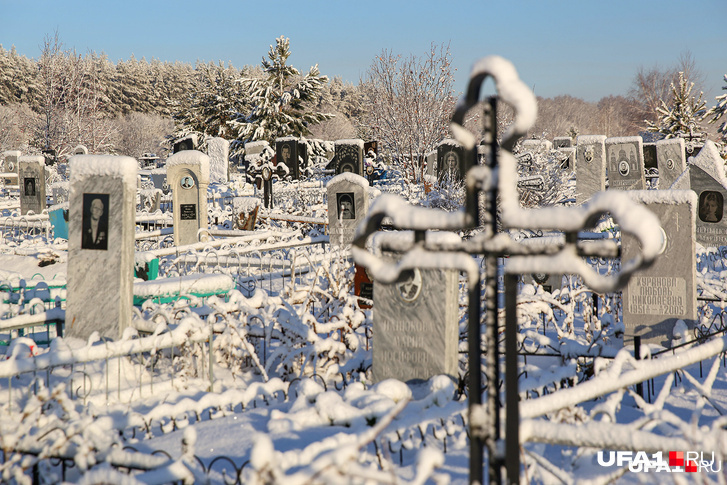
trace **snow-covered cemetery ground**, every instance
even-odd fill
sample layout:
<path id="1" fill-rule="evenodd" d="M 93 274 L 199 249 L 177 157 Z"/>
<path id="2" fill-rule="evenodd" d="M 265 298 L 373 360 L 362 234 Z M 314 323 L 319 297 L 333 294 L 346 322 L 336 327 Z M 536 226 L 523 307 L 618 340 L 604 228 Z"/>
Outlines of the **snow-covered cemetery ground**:
<path id="1" fill-rule="evenodd" d="M 285 164 L 279 147 L 251 143 L 239 164 L 228 164 L 227 146 L 208 142 L 206 151 L 182 150 L 165 160 L 118 160 L 86 153 L 81 146 L 70 161 L 43 167 L 44 201 L 41 210 L 24 209 L 41 186 L 26 186 L 34 156 L 6 152 L 2 163 L 0 211 L 0 364 L 0 481 L 7 483 L 157 484 L 168 483 L 466 483 L 470 480 L 473 438 L 482 443 L 485 476 L 493 459 L 509 467 L 514 434 L 520 483 L 726 483 L 723 460 L 727 450 L 727 242 L 699 243 L 698 228 L 724 214 L 698 211 L 712 199 L 693 188 L 705 173 L 712 178 L 704 191 L 727 195 L 723 162 L 714 143 L 680 144 L 684 160 L 673 183 L 666 187 L 666 169 L 655 162 L 645 166 L 646 145 L 637 137 L 508 141 L 531 123 L 530 99 L 500 64 L 481 66 L 498 77 L 498 91 L 519 115 L 499 150 L 499 173 L 486 171 L 487 147 L 479 146 L 483 162 L 464 178 L 446 153 L 479 152 L 461 132 L 428 155 L 418 183 L 411 183 L 398 168 L 384 164 L 362 140 L 323 141 L 285 138 L 300 163 Z M 580 183 L 579 166 L 598 158 L 606 168 L 613 146 L 627 154 L 603 177 L 604 191 Z M 106 241 L 86 241 L 96 200 L 106 201 Z M 471 396 L 473 332 L 480 337 L 482 396 Z M 497 222 L 483 209 L 473 221 L 468 213 L 496 185 L 500 201 Z M 507 419 L 514 375 L 516 384 L 517 428 Z M 516 315 L 507 311 L 510 276 L 515 276 Z M 621 179 L 636 172 L 644 186 L 620 187 Z M 195 207 L 203 207 L 202 222 L 191 229 Z M 672 208 L 656 215 L 646 209 L 656 203 Z M 641 288 L 642 300 L 624 295 L 627 288 Z M 689 254 L 675 257 L 659 267 L 664 254 Z M 666 221 L 685 206 L 687 216 Z M 497 388 L 495 412 L 487 404 Z M 496 296 L 486 290 L 494 275 Z M 642 151 L 629 159 L 631 145 Z"/>

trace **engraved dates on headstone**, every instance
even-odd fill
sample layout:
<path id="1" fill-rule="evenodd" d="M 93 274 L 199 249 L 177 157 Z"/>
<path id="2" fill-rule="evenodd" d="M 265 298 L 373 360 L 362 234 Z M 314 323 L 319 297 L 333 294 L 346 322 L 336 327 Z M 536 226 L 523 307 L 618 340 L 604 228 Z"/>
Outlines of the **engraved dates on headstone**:
<path id="1" fill-rule="evenodd" d="M 627 341 L 635 336 L 640 336 L 642 342 L 653 343 L 668 347 L 672 344 L 672 331 L 677 320 L 683 320 L 690 329 L 695 325 L 697 316 L 696 295 L 696 251 L 694 237 L 696 205 L 697 201 L 694 192 L 687 190 L 665 191 L 635 191 L 632 195 L 636 200 L 647 203 L 647 207 L 659 217 L 664 242 L 662 252 L 651 266 L 635 273 L 623 291 L 623 310 Z M 625 235 L 622 242 L 623 259 L 632 258 L 639 250 L 638 245 L 631 236 Z"/>
<path id="2" fill-rule="evenodd" d="M 210 177 L 210 160 L 208 155 L 195 150 L 188 150 L 179 152 L 168 158 L 166 163 L 167 173 L 167 180 L 172 191 L 174 239 L 177 246 L 192 244 L 198 242 L 197 237 L 199 230 L 207 227 L 207 189 Z"/>

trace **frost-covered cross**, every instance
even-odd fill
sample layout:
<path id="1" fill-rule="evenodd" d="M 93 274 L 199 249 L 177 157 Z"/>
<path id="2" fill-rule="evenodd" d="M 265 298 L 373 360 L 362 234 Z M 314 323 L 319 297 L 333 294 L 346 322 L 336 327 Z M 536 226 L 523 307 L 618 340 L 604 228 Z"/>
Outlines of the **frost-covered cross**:
<path id="1" fill-rule="evenodd" d="M 469 288 L 468 355 L 469 376 L 470 483 L 483 483 L 483 441 L 487 446 L 490 483 L 500 483 L 502 468 L 506 466 L 508 482 L 519 482 L 518 375 L 516 301 L 517 275 L 526 273 L 579 274 L 587 286 L 598 292 L 612 292 L 622 287 L 636 270 L 651 263 L 658 254 L 662 244 L 660 225 L 657 217 L 622 191 L 599 192 L 584 205 L 573 207 L 551 207 L 526 210 L 519 207 L 517 161 L 511 152 L 514 145 L 534 124 L 537 110 L 535 96 L 519 78 L 513 65 L 503 58 L 492 56 L 481 59 L 473 66 L 467 93 L 458 103 L 450 127 L 454 136 L 465 148 L 466 187 L 465 208 L 454 212 L 412 206 L 397 196 L 386 193 L 374 201 L 367 216 L 357 227 L 352 251 L 355 262 L 366 267 L 373 280 L 393 284 L 408 270 L 417 268 L 454 269 L 466 273 Z M 470 372 L 481 367 L 481 288 L 480 269 L 472 255 L 485 255 L 486 377 L 491 391 L 499 380 L 497 298 L 498 258 L 508 257 L 504 266 L 505 294 L 505 427 L 501 429 L 498 392 L 489 391 L 486 406 L 482 402 L 481 372 Z M 496 98 L 490 98 L 484 119 L 489 152 L 489 164 L 477 165 L 476 137 L 463 127 L 466 112 L 478 103 L 482 84 L 489 77 L 493 77 L 498 99 L 512 105 L 516 115 L 498 146 L 495 119 Z M 624 233 L 632 234 L 640 244 L 641 251 L 628 261 L 622 261 L 620 273 L 601 275 L 584 260 L 593 256 L 612 259 L 620 254 L 614 240 L 589 241 L 579 240 L 579 232 L 593 227 L 606 214 L 611 216 Z M 559 231 L 563 236 L 537 246 L 516 241 L 504 232 L 498 232 L 498 221 L 503 229 L 515 229 Z M 464 241 L 454 232 L 481 226 L 482 232 Z M 396 264 L 381 257 L 384 250 L 397 251 L 401 256 Z M 378 232 L 385 217 L 400 234 Z M 432 237 L 431 232 L 449 231 L 452 237 Z M 479 212 L 482 199 L 487 211 Z"/>

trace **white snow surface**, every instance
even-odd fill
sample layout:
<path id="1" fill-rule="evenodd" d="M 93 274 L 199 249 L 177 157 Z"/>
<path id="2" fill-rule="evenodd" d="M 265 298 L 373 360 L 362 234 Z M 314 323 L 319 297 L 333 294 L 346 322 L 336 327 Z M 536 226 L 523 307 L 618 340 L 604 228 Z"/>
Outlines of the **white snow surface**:
<path id="1" fill-rule="evenodd" d="M 210 159 L 208 155 L 196 150 L 184 150 L 179 152 L 178 152 L 167 159 L 166 164 L 166 168 L 179 165 L 190 165 L 197 166 L 199 171 L 199 182 L 205 184 L 210 182 Z"/>
<path id="2" fill-rule="evenodd" d="M 334 184 L 338 182 L 344 181 L 361 186 L 362 187 L 369 188 L 369 183 L 366 178 L 354 173 L 348 172 L 344 172 L 333 177 L 326 183 L 326 187 L 330 187 L 333 183 Z"/>
<path id="3" fill-rule="evenodd" d="M 69 165 L 73 179 L 82 179 L 92 176 L 103 176 L 122 179 L 125 186 L 136 186 L 137 180 L 138 163 L 134 158 L 126 156 L 100 155 L 75 155 L 69 158 Z"/>
<path id="4" fill-rule="evenodd" d="M 725 163 L 719 154 L 719 150 L 713 141 L 707 140 L 702 148 L 696 156 L 689 158 L 690 163 L 702 169 L 719 183 L 727 190 L 727 176 L 725 176 Z"/>

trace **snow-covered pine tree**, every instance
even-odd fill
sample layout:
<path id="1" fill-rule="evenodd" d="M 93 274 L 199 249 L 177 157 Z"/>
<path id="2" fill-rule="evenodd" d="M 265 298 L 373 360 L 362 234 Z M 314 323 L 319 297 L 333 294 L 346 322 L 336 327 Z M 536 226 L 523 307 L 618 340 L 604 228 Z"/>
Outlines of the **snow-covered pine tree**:
<path id="1" fill-rule="evenodd" d="M 206 136 L 221 137 L 230 140 L 234 139 L 234 134 L 227 123 L 235 113 L 250 110 L 249 97 L 241 80 L 241 72 L 231 65 L 225 66 L 221 61 L 217 63 L 197 63 L 195 70 L 192 89 L 174 104 L 174 117 L 176 129 L 172 139 L 172 143 L 193 133 L 197 134 L 199 140 L 204 140 Z"/>
<path id="2" fill-rule="evenodd" d="M 308 125 L 315 124 L 333 118 L 330 114 L 318 112 L 312 107 L 328 80 L 328 76 L 320 75 L 317 65 L 311 67 L 308 73 L 302 76 L 296 68 L 287 64 L 287 60 L 290 55 L 289 39 L 282 36 L 276 39 L 276 45 L 269 48 L 268 59 L 263 58 L 262 67 L 267 76 L 261 79 L 252 77 L 245 78 L 242 82 L 249 94 L 252 109 L 236 113 L 229 125 L 234 135 L 231 151 L 233 156 L 241 151 L 247 141 L 265 140 L 272 144 L 276 138 L 287 136 L 303 136 L 309 134 Z"/>
<path id="3" fill-rule="evenodd" d="M 709 109 L 705 114 L 703 119 L 711 118 L 707 122 L 711 124 L 718 122 L 727 112 L 727 92 L 715 98 L 717 104 Z M 721 136 L 722 143 L 727 143 L 727 120 L 724 120 L 718 127 L 717 131 Z M 723 76 L 726 83 L 727 81 L 727 73 Z M 727 90 L 727 85 L 724 85 L 721 90 Z"/>
<path id="4" fill-rule="evenodd" d="M 672 98 L 670 105 L 663 101 L 657 109 L 658 119 L 656 123 L 647 120 L 647 131 L 662 133 L 667 139 L 685 135 L 693 132 L 700 127 L 700 122 L 704 115 L 706 103 L 702 98 L 704 93 L 700 92 L 697 98 L 691 94 L 695 83 L 689 83 L 683 72 L 679 72 L 677 84 L 671 83 Z"/>

